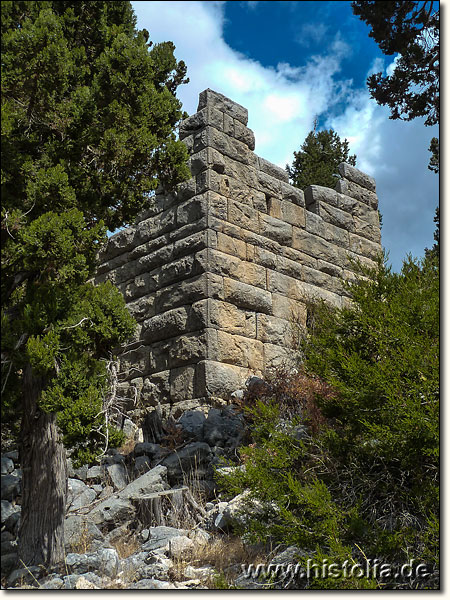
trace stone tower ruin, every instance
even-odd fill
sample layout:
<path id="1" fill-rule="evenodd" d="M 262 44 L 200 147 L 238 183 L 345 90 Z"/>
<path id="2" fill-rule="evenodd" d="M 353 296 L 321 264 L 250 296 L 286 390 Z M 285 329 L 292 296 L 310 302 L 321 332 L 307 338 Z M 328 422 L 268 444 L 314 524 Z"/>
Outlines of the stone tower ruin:
<path id="1" fill-rule="evenodd" d="M 122 387 L 130 397 L 140 398 L 144 406 L 161 406 L 163 413 L 177 415 L 183 410 L 210 403 L 216 398 L 225 399 L 251 375 L 260 375 L 272 367 L 292 361 L 295 356 L 293 343 L 297 328 L 305 325 L 308 301 L 320 298 L 339 307 L 347 300 L 343 282 L 354 278 L 354 259 L 371 266 L 382 249 L 374 179 L 345 163 L 339 166 L 340 179 L 335 190 L 319 186 L 309 186 L 304 192 L 290 185 L 286 171 L 254 154 L 255 142 L 253 132 L 247 128 L 248 114 L 245 108 L 209 88 L 200 94 L 198 112 L 181 123 L 180 136 L 189 150 L 192 178 L 171 194 L 157 193 L 151 208 L 141 214 L 136 224 L 112 236 L 100 259 L 96 283 L 110 279 L 124 295 L 127 305 L 139 324 L 136 339 L 125 348 L 121 356 Z"/>

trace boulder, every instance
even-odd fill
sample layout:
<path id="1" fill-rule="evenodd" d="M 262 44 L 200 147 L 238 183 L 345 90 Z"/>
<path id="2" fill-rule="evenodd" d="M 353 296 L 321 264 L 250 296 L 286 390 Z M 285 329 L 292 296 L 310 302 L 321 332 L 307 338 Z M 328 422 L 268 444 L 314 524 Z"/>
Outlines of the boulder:
<path id="1" fill-rule="evenodd" d="M 16 569 L 7 577 L 7 587 L 15 587 L 18 585 L 33 585 L 37 587 L 38 585 L 37 579 L 42 571 L 41 567 L 35 566 L 27 566 L 29 567 Z M 3 556 L 2 561 L 3 563 Z"/>
<path id="2" fill-rule="evenodd" d="M 187 531 L 185 530 L 164 526 L 160 526 L 156 527 L 151 527 L 149 530 L 149 536 L 148 541 L 141 547 L 146 551 L 150 551 L 162 548 L 168 548 L 169 541 L 173 538 L 178 537 L 182 535 L 187 535 Z"/>
<path id="3" fill-rule="evenodd" d="M 70 549 L 83 543 L 89 544 L 92 540 L 104 540 L 103 535 L 96 525 L 92 521 L 91 519 L 80 515 L 73 516 L 70 516 L 65 519 L 64 528 L 64 543 L 66 550 Z"/>
<path id="4" fill-rule="evenodd" d="M 168 549 L 168 555 L 170 558 L 179 559 L 190 552 L 194 546 L 194 542 L 188 537 L 184 535 L 174 537 L 169 540 Z"/>
<path id="5" fill-rule="evenodd" d="M 107 471 L 110 479 L 113 485 L 115 490 L 121 490 L 127 486 L 128 482 L 128 477 L 126 469 L 124 465 L 119 463 L 115 463 L 108 466 Z"/>
<path id="6" fill-rule="evenodd" d="M 20 506 L 14 505 L 8 501 L 6 500 L 1 500 L 1 523 L 2 525 L 7 521 L 10 516 L 17 512 L 21 513 L 20 512 L 21 509 Z"/>
<path id="7" fill-rule="evenodd" d="M 21 492 L 21 486 L 20 477 L 12 474 L 1 475 L 1 500 L 6 500 L 11 501 L 15 499 Z"/>
<path id="8" fill-rule="evenodd" d="M 105 523 L 122 523 L 133 519 L 135 515 L 135 509 L 132 503 L 129 499 L 120 496 L 116 494 L 107 498 L 91 510 L 88 514 L 89 519 L 96 525 L 101 525 Z"/>
<path id="9" fill-rule="evenodd" d="M 167 469 L 168 478 L 173 482 L 180 480 L 192 470 L 199 470 L 200 466 L 208 465 L 211 454 L 211 450 L 209 445 L 204 442 L 192 442 L 179 450 L 173 452 L 164 459 L 162 463 Z"/>
<path id="10" fill-rule="evenodd" d="M 160 455 L 161 451 L 161 445 L 148 442 L 142 442 L 137 444 L 136 443 L 134 450 L 134 454 L 136 457 L 143 456 L 143 455 L 148 456 L 152 458 L 156 458 Z"/>
<path id="11" fill-rule="evenodd" d="M 88 507 L 96 498 L 97 494 L 81 480 L 69 478 L 68 481 L 68 490 L 67 499 L 68 511 L 73 511 L 84 507 Z"/>
<path id="12" fill-rule="evenodd" d="M 196 440 L 201 441 L 203 438 L 203 427 L 206 420 L 205 414 L 203 412 L 196 410 L 188 410 L 182 414 L 177 423 L 181 426 L 182 430 L 187 437 Z"/>
<path id="13" fill-rule="evenodd" d="M 94 571 L 111 578 L 115 577 L 119 570 L 120 563 L 117 551 L 111 548 L 104 548 L 94 553 L 80 554 L 70 553 L 66 556 L 65 563 L 68 569 L 74 573 L 84 574 L 90 571 Z"/>
<path id="14" fill-rule="evenodd" d="M 10 458 L 6 456 L 1 456 L 1 475 L 6 475 L 12 473 L 13 470 L 14 472 L 14 461 Z"/>
<path id="15" fill-rule="evenodd" d="M 242 415 L 238 413 L 233 406 L 228 406 L 222 409 L 211 409 L 209 412 L 203 428 L 203 439 L 211 446 L 237 446 L 243 436 L 245 429 L 245 423 Z"/>

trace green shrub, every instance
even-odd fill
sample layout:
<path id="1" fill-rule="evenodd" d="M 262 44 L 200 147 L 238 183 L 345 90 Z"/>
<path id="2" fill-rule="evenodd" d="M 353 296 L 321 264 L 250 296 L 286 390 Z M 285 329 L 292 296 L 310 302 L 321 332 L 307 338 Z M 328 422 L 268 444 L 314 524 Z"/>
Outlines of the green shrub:
<path id="1" fill-rule="evenodd" d="M 245 525 L 241 525 L 241 533 L 254 540 L 298 546 L 311 552 L 315 557 L 328 556 L 333 563 L 370 557 L 392 563 L 425 562 L 432 571 L 438 568 L 439 520 L 439 270 L 436 262 L 428 258 L 420 263 L 407 258 L 400 274 L 393 273 L 380 261 L 377 270 L 361 270 L 364 276 L 349 288 L 352 303 L 341 309 L 333 309 L 323 304 L 316 305 L 310 319 L 310 329 L 301 346 L 303 364 L 298 374 L 272 378 L 264 393 L 246 410 L 252 423 L 252 441 L 240 452 L 245 469 L 222 478 L 222 484 L 231 495 L 248 490 Z M 311 580 L 310 587 L 371 587 L 374 579 Z M 377 583 L 382 587 L 398 587 L 423 583 L 389 580 Z M 298 428 L 302 424 L 307 425 L 306 432 Z"/>

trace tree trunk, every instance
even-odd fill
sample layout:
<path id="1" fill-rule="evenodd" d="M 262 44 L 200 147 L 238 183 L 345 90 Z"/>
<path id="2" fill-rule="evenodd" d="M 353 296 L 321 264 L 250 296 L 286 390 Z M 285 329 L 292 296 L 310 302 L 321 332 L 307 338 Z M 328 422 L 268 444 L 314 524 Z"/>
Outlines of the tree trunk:
<path id="1" fill-rule="evenodd" d="M 23 413 L 20 443 L 20 459 L 22 471 L 22 499 L 21 522 L 19 532 L 19 558 L 26 565 L 40 565 L 51 566 L 64 560 L 64 525 L 67 491 L 67 466 L 65 450 L 56 426 L 56 416 L 42 412 L 37 406 L 42 387 L 42 380 L 33 375 L 31 367 L 27 366 L 24 373 L 23 402 Z"/>

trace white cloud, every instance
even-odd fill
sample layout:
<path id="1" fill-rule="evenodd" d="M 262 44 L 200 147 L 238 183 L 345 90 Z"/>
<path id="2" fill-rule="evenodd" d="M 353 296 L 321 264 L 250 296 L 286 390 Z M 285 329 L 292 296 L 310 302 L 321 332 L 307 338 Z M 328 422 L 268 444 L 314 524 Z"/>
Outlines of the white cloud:
<path id="1" fill-rule="evenodd" d="M 185 110 L 191 114 L 197 110 L 199 92 L 211 87 L 246 107 L 249 112 L 249 126 L 255 133 L 256 153 L 283 167 L 292 161 L 294 151 L 298 150 L 318 115 L 328 115 L 327 127 L 333 127 L 341 137 L 349 139 L 351 152 L 357 154 L 359 168 L 376 177 L 381 210 L 384 215 L 383 242 L 391 251 L 394 267 L 399 268 L 401 258 L 410 250 L 415 254 L 422 254 L 424 246 L 432 246 L 433 214 L 437 199 L 437 177 L 426 169 L 429 139 L 436 134 L 417 120 L 411 123 L 394 122 L 388 119 L 389 111 L 371 100 L 367 89 L 354 90 L 352 80 L 338 80 L 342 59 L 351 55 L 351 48 L 338 33 L 326 51 L 310 58 L 306 65 L 299 67 L 283 62 L 274 67 L 266 67 L 229 47 L 223 39 L 224 3 L 212 1 L 153 1 L 132 3 L 138 18 L 138 27 L 148 29 L 152 42 L 171 40 L 176 44 L 176 58 L 184 60 L 188 68 L 189 84 L 177 89 Z M 368 73 L 384 70 L 382 61 L 375 61 Z M 388 75 L 395 65 L 395 60 L 386 69 Z M 345 112 L 340 108 L 343 101 L 346 106 Z M 425 189 L 431 189 L 427 196 Z"/>

